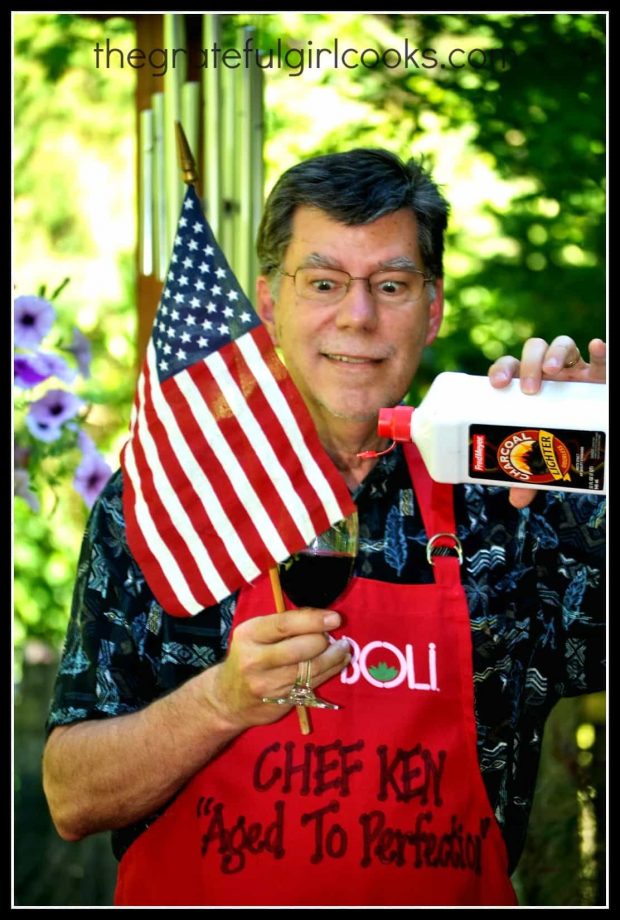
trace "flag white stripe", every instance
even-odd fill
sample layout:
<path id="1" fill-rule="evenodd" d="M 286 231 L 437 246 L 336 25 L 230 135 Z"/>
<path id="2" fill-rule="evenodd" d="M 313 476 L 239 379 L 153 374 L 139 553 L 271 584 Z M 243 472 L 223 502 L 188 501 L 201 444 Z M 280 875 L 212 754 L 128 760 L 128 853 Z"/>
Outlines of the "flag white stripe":
<path id="1" fill-rule="evenodd" d="M 175 381 L 184 396 L 190 409 L 206 440 L 222 465 L 223 470 L 248 515 L 252 520 L 265 546 L 274 559 L 281 561 L 289 555 L 289 551 L 268 513 L 206 404 L 203 396 L 190 375 L 184 372 L 176 376 Z M 224 541 L 237 566 L 248 582 L 260 574 L 223 509 L 200 467 L 196 464 L 196 482 L 201 475 L 206 483 L 205 487 L 212 491 L 212 508 L 203 504 L 216 530 Z"/>
<path id="2" fill-rule="evenodd" d="M 131 435 L 133 436 L 133 434 L 137 420 L 137 409 L 135 401 L 131 408 L 130 419 L 130 423 L 129 427 Z"/>
<path id="3" fill-rule="evenodd" d="M 237 339 L 237 344 L 254 376 L 259 383 L 267 400 L 281 423 L 295 453 L 299 459 L 306 477 L 315 490 L 323 505 L 330 522 L 334 523 L 343 517 L 342 509 L 330 485 L 313 455 L 309 450 L 293 413 L 288 403 L 261 354 L 253 338 L 247 334 Z"/>
<path id="4" fill-rule="evenodd" d="M 141 440 L 146 459 L 153 476 L 154 485 L 169 513 L 177 532 L 194 558 L 204 582 L 217 600 L 222 599 L 231 593 L 222 579 L 183 505 L 179 500 L 162 464 L 144 413 L 144 397 L 142 391 L 140 397 L 139 420 Z M 147 360 L 150 370 L 150 397 L 156 411 L 159 415 L 168 408 L 160 392 L 155 362 L 155 350 L 151 340 L 147 350 Z M 144 374 L 140 381 L 141 390 L 144 391 Z M 176 450 L 177 446 L 173 439 L 172 443 Z"/>
<path id="5" fill-rule="evenodd" d="M 171 593 L 175 594 L 184 608 L 193 615 L 203 609 L 204 605 L 199 603 L 193 595 L 176 560 L 160 536 L 151 516 L 148 505 L 143 496 L 132 443 L 130 442 L 125 446 L 124 459 L 124 467 L 131 480 L 135 494 L 135 503 L 134 510 L 139 528 L 145 541 L 149 547 L 150 552 L 156 557 L 163 571 L 163 576 L 170 586 Z"/>
<path id="6" fill-rule="evenodd" d="M 305 505 L 293 487 L 288 474 L 279 461 L 268 438 L 252 412 L 247 401 L 218 351 L 204 359 L 230 407 L 242 426 L 260 462 L 278 491 L 290 514 L 303 536 L 307 544 L 315 537 L 316 533 Z M 240 339 L 235 343 L 239 346 Z"/>

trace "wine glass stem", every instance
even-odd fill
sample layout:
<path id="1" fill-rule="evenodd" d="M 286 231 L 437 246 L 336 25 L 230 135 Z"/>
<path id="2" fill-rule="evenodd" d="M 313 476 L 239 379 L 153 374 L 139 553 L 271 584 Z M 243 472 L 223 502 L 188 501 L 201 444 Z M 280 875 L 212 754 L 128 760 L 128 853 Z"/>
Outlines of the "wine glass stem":
<path id="1" fill-rule="evenodd" d="M 311 687 L 310 681 L 311 677 L 311 661 L 306 661 L 301 663 L 300 669 L 294 685 L 310 689 Z"/>

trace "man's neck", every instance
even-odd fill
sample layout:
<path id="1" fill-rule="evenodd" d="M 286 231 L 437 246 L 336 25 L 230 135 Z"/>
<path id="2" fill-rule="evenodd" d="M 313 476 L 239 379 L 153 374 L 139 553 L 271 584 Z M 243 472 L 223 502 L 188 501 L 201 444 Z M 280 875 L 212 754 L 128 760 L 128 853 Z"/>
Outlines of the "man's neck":
<path id="1" fill-rule="evenodd" d="M 363 451 L 372 450 L 378 451 L 386 447 L 386 442 L 378 437 L 377 432 L 376 421 L 359 423 L 342 420 L 340 424 L 325 426 L 317 426 L 320 439 L 327 453 L 343 476 L 350 491 L 353 492 L 376 464 L 376 458 L 362 459 L 357 455 Z"/>

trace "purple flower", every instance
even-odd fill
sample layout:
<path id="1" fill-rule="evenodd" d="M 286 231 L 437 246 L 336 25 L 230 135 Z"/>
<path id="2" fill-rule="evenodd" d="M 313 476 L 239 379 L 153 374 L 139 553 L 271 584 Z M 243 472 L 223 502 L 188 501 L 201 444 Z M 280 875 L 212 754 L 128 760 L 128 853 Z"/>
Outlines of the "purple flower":
<path id="1" fill-rule="evenodd" d="M 16 355 L 14 358 L 14 384 L 22 389 L 28 389 L 48 378 L 49 374 L 42 370 L 36 355 L 34 356 Z"/>
<path id="2" fill-rule="evenodd" d="M 61 425 L 69 419 L 73 418 L 84 404 L 82 400 L 68 391 L 57 389 L 48 391 L 43 397 L 30 405 L 26 420 L 26 425 L 33 436 L 42 441 L 49 442 L 56 440 L 61 435 Z"/>
<path id="3" fill-rule="evenodd" d="M 70 368 L 61 357 L 50 353 L 39 352 L 33 355 L 15 355 L 14 360 L 14 380 L 17 387 L 28 389 L 47 379 L 52 375 L 70 384 L 75 379 L 76 371 Z"/>
<path id="4" fill-rule="evenodd" d="M 29 488 L 30 484 L 29 475 L 26 469 L 17 469 L 14 473 L 14 495 L 23 498 L 28 504 L 34 512 L 38 512 L 40 508 L 39 502 L 37 497 Z"/>
<path id="5" fill-rule="evenodd" d="M 14 341 L 16 346 L 23 348 L 36 348 L 52 327 L 56 315 L 53 307 L 49 302 L 41 298 L 33 296 L 22 296 L 15 299 L 14 312 Z"/>
<path id="6" fill-rule="evenodd" d="M 90 509 L 112 474 L 111 468 L 97 451 L 86 452 L 82 461 L 76 470 L 74 481 L 74 488 L 83 498 Z"/>
<path id="7" fill-rule="evenodd" d="M 78 329 L 74 327 L 72 343 L 64 349 L 73 354 L 77 361 L 80 373 L 84 379 L 90 378 L 90 366 L 92 358 L 92 348 L 89 339 Z"/>

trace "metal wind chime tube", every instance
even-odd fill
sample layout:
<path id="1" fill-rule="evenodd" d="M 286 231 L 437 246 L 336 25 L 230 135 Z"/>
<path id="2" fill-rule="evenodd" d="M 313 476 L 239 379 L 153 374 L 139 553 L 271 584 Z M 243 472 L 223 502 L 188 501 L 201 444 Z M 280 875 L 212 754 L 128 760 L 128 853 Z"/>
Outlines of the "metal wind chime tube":
<path id="1" fill-rule="evenodd" d="M 244 290 L 252 298 L 258 268 L 254 251 L 254 243 L 263 203 L 263 74 L 253 54 L 237 68 L 225 67 L 211 55 L 206 56 L 200 82 L 187 81 L 187 55 L 179 55 L 163 77 L 163 91 L 151 94 L 151 108 L 140 113 L 140 169 L 139 192 L 140 272 L 146 276 L 153 275 L 160 281 L 164 280 L 168 266 L 184 189 L 178 171 L 174 123 L 181 124 L 191 150 L 197 154 L 202 150 L 201 186 L 207 218 Z M 163 14 L 164 46 L 170 49 L 186 47 L 185 17 L 180 14 Z M 204 14 L 201 40 L 203 49 L 223 48 L 222 16 Z M 240 47 L 255 46 L 254 28 L 246 27 L 239 32 L 236 44 Z"/>
<path id="2" fill-rule="evenodd" d="M 222 190 L 221 186 L 222 166 L 220 117 L 221 113 L 221 71 L 219 67 L 207 67 L 203 70 L 204 130 L 204 167 L 203 172 L 206 203 L 205 212 L 215 236 L 219 241 L 220 235 L 222 208 Z M 203 17 L 203 48 L 210 49 L 214 44 L 221 45 L 221 35 L 220 18 L 216 15 L 208 14 Z"/>

